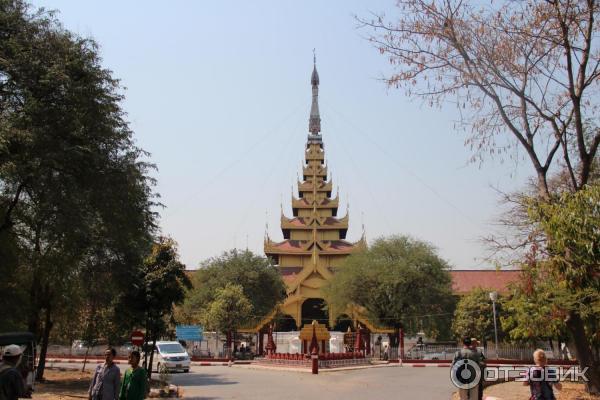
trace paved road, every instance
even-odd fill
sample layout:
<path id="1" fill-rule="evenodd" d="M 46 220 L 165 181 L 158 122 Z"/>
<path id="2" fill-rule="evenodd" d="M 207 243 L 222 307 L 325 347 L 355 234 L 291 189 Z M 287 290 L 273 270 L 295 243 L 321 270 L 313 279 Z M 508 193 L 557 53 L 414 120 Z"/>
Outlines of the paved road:
<path id="1" fill-rule="evenodd" d="M 179 385 L 183 388 L 185 397 L 206 400 L 228 399 L 269 400 L 305 400 L 336 399 L 351 400 L 406 399 L 449 400 L 454 389 L 449 380 L 449 368 L 434 368 L 388 367 L 324 373 L 315 376 L 307 373 L 252 369 L 242 366 L 226 367 L 193 367 L 190 373 L 172 373 L 172 383 Z M 79 364 L 56 364 L 58 366 L 75 367 Z M 125 369 L 126 365 L 121 365 L 121 370 Z"/>

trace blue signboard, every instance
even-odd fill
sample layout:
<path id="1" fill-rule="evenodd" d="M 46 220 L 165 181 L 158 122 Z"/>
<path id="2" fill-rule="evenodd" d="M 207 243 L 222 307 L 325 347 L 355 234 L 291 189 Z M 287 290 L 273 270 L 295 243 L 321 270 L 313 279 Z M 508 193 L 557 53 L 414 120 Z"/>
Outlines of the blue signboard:
<path id="1" fill-rule="evenodd" d="M 176 335 L 178 340 L 193 341 L 203 341 L 203 330 L 201 326 L 195 325 L 177 325 L 176 328 Z"/>

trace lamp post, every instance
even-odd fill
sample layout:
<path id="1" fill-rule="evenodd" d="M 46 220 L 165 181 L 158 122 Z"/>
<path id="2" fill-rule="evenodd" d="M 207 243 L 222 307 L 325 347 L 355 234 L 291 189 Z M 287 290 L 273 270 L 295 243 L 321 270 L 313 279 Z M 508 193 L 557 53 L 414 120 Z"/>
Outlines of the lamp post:
<path id="1" fill-rule="evenodd" d="M 498 357 L 498 334 L 497 330 L 496 313 L 496 302 L 498 299 L 498 293 L 495 291 L 489 293 L 489 297 L 493 304 L 493 319 L 494 323 L 495 343 L 495 350 L 496 360 Z"/>

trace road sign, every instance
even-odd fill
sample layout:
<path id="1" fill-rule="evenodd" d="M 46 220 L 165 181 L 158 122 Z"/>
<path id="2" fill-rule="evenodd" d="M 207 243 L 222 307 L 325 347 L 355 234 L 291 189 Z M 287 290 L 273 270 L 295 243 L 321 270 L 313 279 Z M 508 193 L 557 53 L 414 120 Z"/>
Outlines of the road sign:
<path id="1" fill-rule="evenodd" d="M 177 325 L 176 328 L 176 335 L 178 340 L 195 341 L 203 341 L 203 327 L 196 325 Z"/>
<path id="2" fill-rule="evenodd" d="M 139 331 L 135 330 L 137 331 L 133 331 L 131 335 L 131 343 L 136 346 L 141 346 L 144 342 L 144 336 L 143 332 Z"/>

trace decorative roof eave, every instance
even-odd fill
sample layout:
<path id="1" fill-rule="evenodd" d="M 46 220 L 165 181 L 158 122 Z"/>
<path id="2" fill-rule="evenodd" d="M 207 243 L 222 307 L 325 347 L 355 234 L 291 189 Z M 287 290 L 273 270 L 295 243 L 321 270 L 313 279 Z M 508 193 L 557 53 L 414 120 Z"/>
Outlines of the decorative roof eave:
<path id="1" fill-rule="evenodd" d="M 315 185 L 310 181 L 309 182 L 308 180 L 303 182 L 299 181 L 297 183 L 299 192 L 300 191 L 312 191 L 315 187 L 316 186 L 316 191 L 319 192 L 331 192 L 333 189 L 333 185 L 331 181 L 327 182 L 323 182 L 319 185 Z"/>
<path id="2" fill-rule="evenodd" d="M 306 161 L 320 161 L 325 159 L 325 155 L 324 151 L 321 150 L 317 151 L 313 151 L 313 147 L 312 149 L 307 150 L 305 156 Z"/>
<path id="3" fill-rule="evenodd" d="M 332 217 L 328 217 L 316 218 L 317 224 L 313 225 L 315 218 L 311 217 L 299 217 L 289 218 L 282 214 L 281 217 L 281 229 L 308 230 L 315 228 L 321 230 L 348 229 L 349 223 L 349 214 L 347 213 L 344 217 L 340 218 Z"/>
<path id="4" fill-rule="evenodd" d="M 332 224 L 312 226 L 313 225 L 303 225 L 299 226 L 291 223 L 282 223 L 281 229 L 290 230 L 299 230 L 310 231 L 315 227 L 318 231 L 325 230 L 345 230 L 349 229 L 347 223 Z"/>
<path id="5" fill-rule="evenodd" d="M 321 202 L 321 204 L 316 204 L 316 209 L 331 208 L 337 209 L 339 206 L 339 198 L 337 194 L 336 197 L 331 199 L 326 199 Z M 292 196 L 292 208 L 303 209 L 312 209 L 315 205 L 311 203 L 310 204 L 303 199 L 298 199 Z"/>
<path id="6" fill-rule="evenodd" d="M 267 256 L 273 254 L 291 254 L 289 253 L 298 254 L 303 254 L 310 255 L 311 251 L 307 248 L 311 243 L 298 243 L 302 245 L 298 247 L 290 245 L 290 240 L 285 240 L 281 242 L 274 242 L 267 238 L 264 243 L 264 251 Z"/>
<path id="7" fill-rule="evenodd" d="M 328 169 L 327 166 L 318 166 L 315 172 L 315 168 L 312 167 L 314 166 L 304 166 L 303 169 L 303 175 L 306 176 L 310 176 L 314 175 L 323 177 L 327 176 Z"/>
<path id="8" fill-rule="evenodd" d="M 318 242 L 293 240 L 287 239 L 281 242 L 274 242 L 267 238 L 266 237 L 264 244 L 264 251 L 266 255 L 283 254 L 292 254 L 311 255 L 314 245 L 318 246 L 319 250 L 319 254 L 325 255 L 344 254 L 349 254 L 356 249 L 356 244 L 344 240 L 324 241 L 316 241 Z"/>

